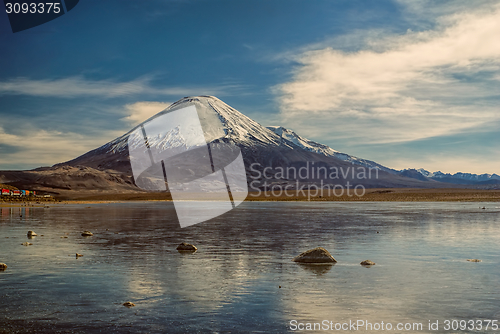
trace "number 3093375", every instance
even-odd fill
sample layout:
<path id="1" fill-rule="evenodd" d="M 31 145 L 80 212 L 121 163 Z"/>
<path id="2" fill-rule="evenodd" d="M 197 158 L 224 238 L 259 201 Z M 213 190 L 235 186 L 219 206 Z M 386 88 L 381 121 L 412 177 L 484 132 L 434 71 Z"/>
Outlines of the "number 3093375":
<path id="1" fill-rule="evenodd" d="M 33 14 L 56 13 L 60 13 L 61 10 L 60 3 L 44 3 L 42 2 L 36 3 L 5 3 L 6 9 L 6 13 L 9 14 L 13 13 L 18 14 L 18 13 L 29 14 L 27 13 Z"/>

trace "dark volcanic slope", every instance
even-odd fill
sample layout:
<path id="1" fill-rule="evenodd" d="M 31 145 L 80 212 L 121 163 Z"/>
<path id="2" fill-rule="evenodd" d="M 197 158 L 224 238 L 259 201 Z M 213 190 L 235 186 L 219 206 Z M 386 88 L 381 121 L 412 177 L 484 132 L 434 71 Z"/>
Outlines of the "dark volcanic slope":
<path id="1" fill-rule="evenodd" d="M 76 167 L 70 166 L 59 166 L 57 167 L 45 168 L 41 170 L 23 171 L 0 171 L 0 179 L 3 183 L 7 183 L 20 189 L 39 190 L 57 194 L 66 191 L 101 191 L 119 193 L 124 192 L 137 191 L 131 177 L 123 173 L 111 170 L 105 170 L 101 171 L 89 167 L 81 166 Z"/>
<path id="2" fill-rule="evenodd" d="M 97 170 L 112 170 L 124 173 L 129 176 L 132 176 L 132 172 L 129 157 L 128 144 L 127 146 L 128 133 L 98 148 L 88 152 L 70 161 L 54 165 L 54 167 L 67 166 L 85 166 L 93 168 Z"/>

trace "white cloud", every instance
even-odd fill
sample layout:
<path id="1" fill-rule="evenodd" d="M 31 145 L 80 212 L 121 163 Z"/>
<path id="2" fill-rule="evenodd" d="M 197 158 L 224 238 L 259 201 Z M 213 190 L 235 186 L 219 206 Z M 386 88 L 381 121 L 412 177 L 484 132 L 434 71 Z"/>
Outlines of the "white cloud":
<path id="1" fill-rule="evenodd" d="M 86 96 L 96 96 L 105 98 L 109 98 L 141 94 L 155 95 L 176 96 L 209 95 L 225 95 L 232 90 L 237 90 L 242 87 L 237 85 L 201 86 L 182 87 L 182 86 L 158 87 L 151 85 L 151 79 L 147 77 L 141 78 L 126 82 L 119 82 L 111 80 L 89 80 L 79 76 L 58 79 L 52 79 L 36 80 L 20 77 L 0 82 L 0 95 L 25 95 L 47 97 L 53 97 L 70 98 Z"/>
<path id="2" fill-rule="evenodd" d="M 145 101 L 142 101 L 131 104 L 125 105 L 125 109 L 128 116 L 123 119 L 132 125 L 136 125 L 143 122 L 152 116 L 163 110 L 168 107 L 171 103 L 167 102 Z"/>
<path id="3" fill-rule="evenodd" d="M 285 125 L 295 128 L 306 129 L 304 135 L 331 141 L 338 139 L 348 139 L 360 143 L 380 143 L 401 142 L 451 134 L 478 128 L 500 118 L 500 109 L 498 105 L 498 94 L 500 66 L 500 9 L 498 5 L 463 13 L 451 14 L 439 18 L 435 29 L 422 32 L 408 31 L 404 36 L 390 36 L 370 42 L 366 49 L 350 53 L 328 48 L 302 53 L 298 59 L 300 64 L 296 69 L 292 80 L 275 88 L 280 105 L 281 116 Z M 414 5 L 423 1 L 413 1 Z"/>

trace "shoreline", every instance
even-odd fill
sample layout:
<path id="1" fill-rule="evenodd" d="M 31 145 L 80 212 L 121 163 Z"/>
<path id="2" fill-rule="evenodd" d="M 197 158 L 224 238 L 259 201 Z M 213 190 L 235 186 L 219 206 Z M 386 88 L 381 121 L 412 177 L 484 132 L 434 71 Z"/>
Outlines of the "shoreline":
<path id="1" fill-rule="evenodd" d="M 328 196 L 323 196 L 317 191 L 313 191 L 313 194 L 308 193 L 297 196 L 274 196 L 269 192 L 260 194 L 259 196 L 254 196 L 250 193 L 246 200 L 249 201 L 318 201 L 341 202 L 404 202 L 500 202 L 500 190 L 484 190 L 456 188 L 432 189 L 408 188 L 374 188 L 372 189 L 367 189 L 364 195 L 358 196 L 353 192 L 339 196 L 332 195 Z"/>
<path id="2" fill-rule="evenodd" d="M 245 201 L 301 202 L 305 201 L 318 202 L 438 202 L 500 202 L 500 190 L 483 190 L 448 188 L 443 189 L 388 188 L 367 189 L 363 196 L 358 196 L 352 192 L 344 194 L 341 196 L 324 196 L 319 191 L 301 191 L 294 194 L 291 191 L 286 195 L 275 192 L 249 192 Z M 43 207 L 52 205 L 67 204 L 90 204 L 113 203 L 142 202 L 171 202 L 172 199 L 169 193 L 146 193 L 120 194 L 106 193 L 102 194 L 90 193 L 76 193 L 67 193 L 62 196 L 56 196 L 50 200 L 45 201 L 35 200 L 31 201 L 27 200 L 6 201 L 0 202 L 0 207 Z"/>

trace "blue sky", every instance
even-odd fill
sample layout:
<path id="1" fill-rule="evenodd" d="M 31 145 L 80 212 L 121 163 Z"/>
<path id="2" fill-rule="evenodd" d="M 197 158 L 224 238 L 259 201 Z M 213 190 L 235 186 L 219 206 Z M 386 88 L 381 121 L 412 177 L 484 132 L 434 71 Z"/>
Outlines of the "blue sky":
<path id="1" fill-rule="evenodd" d="M 0 169 L 24 169 L 50 165 L 71 159 L 113 139 L 180 98 L 190 95 L 214 95 L 264 125 L 283 125 L 305 137 L 328 145 L 337 150 L 375 161 L 394 168 L 423 168 L 447 172 L 500 173 L 500 42 L 500 1 L 479 0 L 472 5 L 467 1 L 358 1 L 254 0 L 248 1 L 82 0 L 71 12 L 43 25 L 13 35 L 5 12 L 0 15 Z"/>

